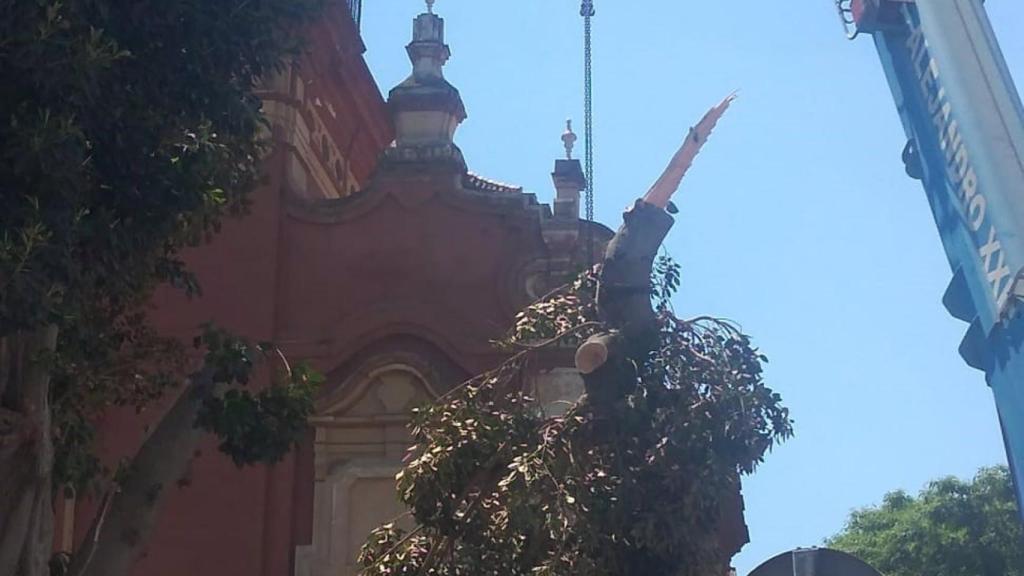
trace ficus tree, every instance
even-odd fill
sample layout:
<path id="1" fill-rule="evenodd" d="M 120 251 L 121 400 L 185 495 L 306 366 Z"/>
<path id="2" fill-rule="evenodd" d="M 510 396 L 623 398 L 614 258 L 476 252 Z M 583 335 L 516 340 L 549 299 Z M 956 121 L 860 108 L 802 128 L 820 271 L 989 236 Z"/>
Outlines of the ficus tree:
<path id="1" fill-rule="evenodd" d="M 412 522 L 392 522 L 374 532 L 361 553 L 363 575 L 640 576 L 702 576 L 725 573 L 728 563 L 719 546 L 722 500 L 737 489 L 737 477 L 752 471 L 775 443 L 791 435 L 791 420 L 778 395 L 762 382 L 763 357 L 733 324 L 711 318 L 679 319 L 668 302 L 679 281 L 679 267 L 655 256 L 673 221 L 666 208 L 682 177 L 731 97 L 712 110 L 690 133 L 666 171 L 648 193 L 629 210 L 597 270 L 588 272 L 524 310 L 504 342 L 513 355 L 498 368 L 463 383 L 415 415 L 409 460 L 396 481 L 400 499 L 408 506 Z M 553 346 L 576 346 L 576 364 L 584 380 L 585 395 L 562 416 L 549 418 L 527 395 L 531 358 Z"/>
<path id="2" fill-rule="evenodd" d="M 932 481 L 916 497 L 901 490 L 886 494 L 880 505 L 856 510 L 850 516 L 844 529 L 826 542 L 829 546 L 857 556 L 888 576 L 917 576 L 926 575 L 961 576 L 1024 576 L 1024 540 L 1010 472 L 1006 465 L 981 469 L 971 481 L 948 477 Z"/>
<path id="3" fill-rule="evenodd" d="M 266 148 L 256 84 L 300 53 L 303 29 L 328 0 L 262 0 L 256 1 L 0 0 L 0 457 L 0 574 L 22 576 L 46 575 L 52 552 L 52 495 L 65 485 L 86 486 L 104 472 L 90 449 L 92 416 L 111 405 L 145 406 L 173 387 L 189 384 L 133 461 L 117 474 L 103 505 L 104 530 L 91 537 L 87 553 L 69 561 L 73 573 L 118 576 L 127 572 L 155 517 L 160 489 L 176 480 L 197 442 L 196 423 L 223 436 L 225 448 L 239 463 L 278 457 L 309 404 L 311 374 L 297 366 L 287 368 L 274 353 L 271 365 L 282 386 L 263 392 L 241 389 L 253 362 L 271 349 L 242 342 L 212 328 L 204 331 L 197 356 L 151 331 L 140 311 L 156 285 L 165 282 L 192 293 L 199 288 L 179 257 L 181 248 L 197 245 L 215 233 L 224 217 L 244 212 Z M 248 419 L 262 423 L 255 428 L 241 424 Z"/>

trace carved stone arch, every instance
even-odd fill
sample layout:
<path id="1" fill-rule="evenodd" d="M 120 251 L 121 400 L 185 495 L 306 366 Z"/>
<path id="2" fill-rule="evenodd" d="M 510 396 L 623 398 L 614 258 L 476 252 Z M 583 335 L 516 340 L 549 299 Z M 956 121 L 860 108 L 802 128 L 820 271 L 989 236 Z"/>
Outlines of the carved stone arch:
<path id="1" fill-rule="evenodd" d="M 521 286 L 521 290 L 526 300 L 524 305 L 534 302 L 547 294 L 552 290 L 572 281 L 578 272 L 573 263 L 567 260 L 561 261 L 556 261 L 549 258 L 537 258 L 524 263 L 513 271 L 516 285 Z"/>
<path id="2" fill-rule="evenodd" d="M 414 374 L 434 398 L 467 379 L 471 374 L 456 362 L 439 346 L 421 336 L 407 333 L 399 333 L 382 336 L 345 357 L 336 367 L 327 373 L 327 381 L 317 401 L 316 412 L 320 416 L 329 412 L 337 414 L 373 384 L 373 376 L 388 367 Z"/>
<path id="3" fill-rule="evenodd" d="M 310 420 L 315 432 L 314 453 L 313 545 L 297 547 L 294 573 L 298 576 L 346 576 L 356 574 L 356 562 L 361 544 L 372 528 L 394 519 L 403 509 L 394 488 L 394 476 L 400 470 L 409 442 L 407 426 L 412 408 L 433 401 L 444 391 L 465 379 L 466 374 L 435 346 L 419 338 L 403 335 L 391 335 L 366 346 L 328 373 L 327 384 L 316 405 L 316 415 Z"/>
<path id="4" fill-rule="evenodd" d="M 411 402 L 415 399 L 430 401 L 440 396 L 435 387 L 421 369 L 417 369 L 414 362 L 402 362 L 407 359 L 392 357 L 382 358 L 379 366 L 366 367 L 351 377 L 348 382 L 318 400 L 316 410 L 316 417 L 401 416 L 409 412 Z"/>

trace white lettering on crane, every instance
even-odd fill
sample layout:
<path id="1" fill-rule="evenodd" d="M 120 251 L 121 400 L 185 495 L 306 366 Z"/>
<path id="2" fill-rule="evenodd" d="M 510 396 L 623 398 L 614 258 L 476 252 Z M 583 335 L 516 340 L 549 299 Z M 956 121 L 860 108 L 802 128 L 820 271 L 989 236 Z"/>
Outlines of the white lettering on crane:
<path id="1" fill-rule="evenodd" d="M 908 6 L 903 5 L 904 16 L 911 29 L 905 45 L 910 51 L 911 65 L 917 76 L 922 94 L 939 139 L 939 148 L 945 154 L 947 179 L 955 189 L 968 227 L 972 231 L 976 246 L 983 240 L 977 235 L 985 225 L 988 214 L 986 196 L 979 190 L 977 176 L 945 89 L 940 82 L 940 73 L 937 61 L 930 55 L 921 25 L 912 18 Z M 1011 270 L 1005 263 L 1005 254 L 999 241 L 995 224 L 989 223 L 988 240 L 978 248 L 978 256 L 993 297 L 999 310 L 1003 308 L 1011 287 Z"/>
<path id="2" fill-rule="evenodd" d="M 984 222 L 987 205 L 985 197 L 981 194 L 977 194 L 971 198 L 968 208 L 968 215 L 970 228 L 974 232 L 978 232 Z"/>
<path id="3" fill-rule="evenodd" d="M 980 253 L 984 260 L 984 266 L 988 280 L 997 296 L 997 301 L 1001 302 L 1005 300 L 1009 285 L 1002 289 L 999 288 L 1003 284 L 1003 280 L 1009 278 L 1011 272 L 1008 266 L 1005 265 L 1005 256 L 1001 248 L 1000 242 L 995 237 L 996 232 L 994 227 L 990 227 L 988 242 L 980 248 Z M 993 256 L 995 256 L 995 261 L 993 267 Z M 978 198 L 982 198 L 979 194 Z"/>

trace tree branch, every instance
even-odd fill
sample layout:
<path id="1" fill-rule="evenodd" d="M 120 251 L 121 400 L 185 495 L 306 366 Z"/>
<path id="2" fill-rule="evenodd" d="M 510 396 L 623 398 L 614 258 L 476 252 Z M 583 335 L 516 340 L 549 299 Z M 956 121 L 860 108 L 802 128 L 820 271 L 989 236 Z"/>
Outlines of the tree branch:
<path id="1" fill-rule="evenodd" d="M 66 574 L 73 575 L 70 568 L 76 565 L 82 566 L 75 571 L 78 572 L 85 571 L 91 562 L 96 550 L 100 535 L 102 534 L 104 523 L 109 512 L 114 495 L 114 491 L 108 491 L 104 495 L 99 512 L 93 522 L 87 534 L 82 547 L 75 553 L 73 563 Z"/>
<path id="2" fill-rule="evenodd" d="M 636 366 L 644 362 L 658 342 L 657 316 L 650 302 L 651 290 L 650 281 L 654 259 L 674 221 L 666 210 L 687 171 L 720 118 L 735 98 L 735 92 L 709 110 L 690 131 L 662 174 L 642 199 L 637 200 L 633 207 L 624 214 L 623 223 L 608 246 L 598 281 L 597 306 L 599 316 L 609 329 L 591 337 L 577 350 L 576 365 L 582 374 L 590 399 L 605 402 L 623 394 L 636 378 Z"/>
<path id="3" fill-rule="evenodd" d="M 196 419 L 205 399 L 219 390 L 223 385 L 212 381 L 212 369 L 206 368 L 192 376 L 190 384 L 151 433 L 133 459 L 129 473 L 113 495 L 107 511 L 96 518 L 90 531 L 94 539 L 89 553 L 75 555 L 68 573 L 72 576 L 126 576 L 143 551 L 144 545 L 156 524 L 163 500 L 163 492 L 173 485 L 186 471 L 205 432 L 195 426 Z"/>
<path id="4" fill-rule="evenodd" d="M 650 279 L 654 260 L 660 246 L 673 223 L 672 217 L 663 209 L 638 199 L 633 207 L 624 214 L 624 222 L 608 246 L 599 277 L 597 299 L 598 314 L 607 329 L 592 336 L 577 349 L 576 364 L 583 377 L 589 401 L 604 405 L 623 395 L 636 383 L 636 366 L 644 362 L 658 342 L 658 326 L 657 317 L 650 300 Z"/>
<path id="5" fill-rule="evenodd" d="M 679 149 L 674 155 L 666 169 L 644 197 L 645 201 L 661 208 L 667 208 L 671 198 L 678 188 L 683 178 L 713 130 L 719 119 L 725 112 L 736 97 L 735 91 L 706 113 L 695 127 L 691 128 Z"/>

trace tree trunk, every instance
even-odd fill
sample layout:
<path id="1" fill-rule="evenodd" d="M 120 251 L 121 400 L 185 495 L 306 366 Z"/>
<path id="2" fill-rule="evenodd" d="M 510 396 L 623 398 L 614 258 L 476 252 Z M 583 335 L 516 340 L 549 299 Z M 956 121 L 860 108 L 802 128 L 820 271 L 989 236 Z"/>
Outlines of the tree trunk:
<path id="1" fill-rule="evenodd" d="M 205 398 L 219 389 L 211 381 L 211 370 L 204 370 L 193 376 L 189 385 L 148 437 L 134 458 L 129 472 L 119 488 L 101 508 L 82 547 L 75 555 L 68 573 L 73 576 L 128 576 L 145 549 L 145 545 L 159 518 L 164 494 L 182 479 L 195 455 L 205 432 L 195 427 L 196 418 Z"/>
<path id="2" fill-rule="evenodd" d="M 636 367 L 642 364 L 658 342 L 658 324 L 651 302 L 651 277 L 653 262 L 664 239 L 673 224 L 673 218 L 662 208 L 638 199 L 624 215 L 624 222 L 607 248 L 598 282 L 597 306 L 599 317 L 608 329 L 589 338 L 577 351 L 576 364 L 583 377 L 588 399 L 594 405 L 607 404 L 626 395 L 636 381 Z"/>
<path id="3" fill-rule="evenodd" d="M 20 332 L 0 338 L 0 472 L 0 575 L 29 576 L 47 576 L 49 560 L 53 549 L 52 471 L 54 459 L 49 401 L 50 373 L 46 354 L 55 351 L 58 329 L 47 325 L 32 332 Z"/>

